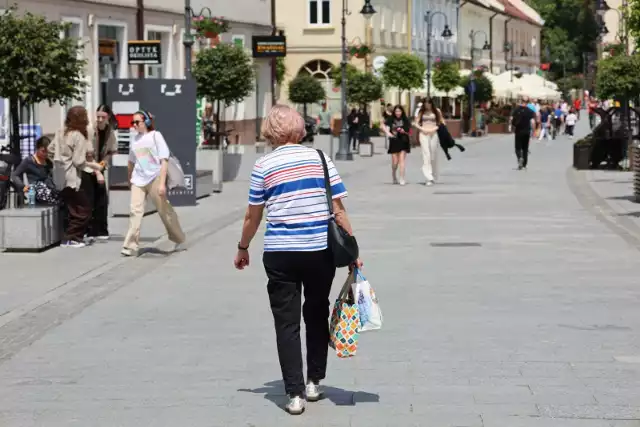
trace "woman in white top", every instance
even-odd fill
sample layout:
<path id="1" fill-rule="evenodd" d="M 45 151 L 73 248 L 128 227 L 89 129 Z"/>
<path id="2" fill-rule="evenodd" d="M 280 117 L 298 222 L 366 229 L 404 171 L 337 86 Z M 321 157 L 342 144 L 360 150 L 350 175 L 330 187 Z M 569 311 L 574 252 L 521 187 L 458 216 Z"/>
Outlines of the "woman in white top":
<path id="1" fill-rule="evenodd" d="M 439 140 L 437 132 L 439 126 L 443 121 L 441 112 L 435 106 L 430 99 L 425 98 L 415 118 L 415 124 L 419 132 L 419 139 L 423 156 L 423 165 L 422 170 L 426 180 L 426 185 L 430 186 L 434 184 L 438 176 L 438 158 Z"/>
<path id="2" fill-rule="evenodd" d="M 153 122 L 152 116 L 147 111 L 140 111 L 134 114 L 132 126 L 138 133 L 135 137 L 130 147 L 128 167 L 128 180 L 131 190 L 131 207 L 129 228 L 121 252 L 125 257 L 133 255 L 138 252 L 140 229 L 145 205 L 146 197 L 150 196 L 166 229 L 169 239 L 175 243 L 175 251 L 179 250 L 181 245 L 185 240 L 185 236 L 182 230 L 176 213 L 167 199 L 167 186 L 168 160 L 170 156 L 170 151 L 165 140 L 160 132 L 156 131 Z"/>

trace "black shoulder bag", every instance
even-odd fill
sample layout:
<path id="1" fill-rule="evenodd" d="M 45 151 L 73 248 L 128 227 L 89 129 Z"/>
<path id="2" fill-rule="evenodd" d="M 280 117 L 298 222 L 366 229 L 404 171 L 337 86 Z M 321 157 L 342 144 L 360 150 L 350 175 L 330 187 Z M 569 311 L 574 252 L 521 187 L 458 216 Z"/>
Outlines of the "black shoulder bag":
<path id="1" fill-rule="evenodd" d="M 335 221 L 333 209 L 333 202 L 328 168 L 324 154 L 321 150 L 316 150 L 320 156 L 323 165 L 325 186 L 329 215 L 327 237 L 327 242 L 329 249 L 332 253 L 335 266 L 339 268 L 348 266 L 354 263 L 359 257 L 359 249 L 355 237 L 351 235 Z"/>

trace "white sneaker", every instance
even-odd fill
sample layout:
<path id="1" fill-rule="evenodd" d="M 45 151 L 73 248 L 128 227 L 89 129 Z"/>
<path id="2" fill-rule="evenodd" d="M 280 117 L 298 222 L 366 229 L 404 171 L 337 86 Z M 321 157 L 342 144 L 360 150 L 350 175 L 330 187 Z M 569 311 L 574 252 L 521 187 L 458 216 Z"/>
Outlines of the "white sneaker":
<path id="1" fill-rule="evenodd" d="M 285 408 L 288 413 L 292 415 L 299 415 L 303 413 L 305 409 L 305 402 L 303 398 L 299 396 L 290 397 L 289 401 L 286 405 Z"/>
<path id="2" fill-rule="evenodd" d="M 96 240 L 95 237 L 89 236 L 85 236 L 84 238 L 86 246 L 87 245 L 92 245 L 95 241 Z"/>
<path id="3" fill-rule="evenodd" d="M 61 247 L 78 248 L 82 248 L 86 247 L 86 243 L 70 240 L 68 241 L 64 241 L 61 243 Z"/>
<path id="4" fill-rule="evenodd" d="M 128 257 L 130 257 L 134 255 L 134 251 L 130 249 L 126 248 L 122 248 L 121 253 L 121 255 Z"/>
<path id="5" fill-rule="evenodd" d="M 110 236 L 108 235 L 102 235 L 100 236 L 96 236 L 95 238 L 97 241 L 104 242 L 108 241 L 110 238 Z"/>
<path id="6" fill-rule="evenodd" d="M 173 252 L 180 252 L 186 250 L 184 246 L 184 242 L 182 243 L 175 243 L 174 245 Z"/>
<path id="7" fill-rule="evenodd" d="M 402 186 L 406 185 L 406 181 L 404 179 L 400 179 L 399 182 L 400 185 Z"/>
<path id="8" fill-rule="evenodd" d="M 311 402 L 315 402 L 321 399 L 322 399 L 324 393 L 319 384 L 314 384 L 313 382 L 309 382 L 306 386 L 306 395 L 307 401 Z"/>
<path id="9" fill-rule="evenodd" d="M 427 187 L 428 186 L 432 186 L 434 185 L 434 181 L 432 180 L 430 180 L 426 182 Z"/>

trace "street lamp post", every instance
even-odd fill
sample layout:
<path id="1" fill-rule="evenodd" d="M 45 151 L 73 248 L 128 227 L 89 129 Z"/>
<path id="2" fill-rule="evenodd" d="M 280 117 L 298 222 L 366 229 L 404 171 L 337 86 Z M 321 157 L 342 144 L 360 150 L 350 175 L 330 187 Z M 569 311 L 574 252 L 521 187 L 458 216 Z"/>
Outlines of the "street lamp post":
<path id="1" fill-rule="evenodd" d="M 440 15 L 444 17 L 445 23 L 444 29 L 441 35 L 444 38 L 450 38 L 452 34 L 448 24 L 448 17 L 443 12 L 439 11 L 431 12 L 433 11 L 426 11 L 424 16 L 424 20 L 426 24 L 427 28 L 427 44 L 426 48 L 427 62 L 427 98 L 431 99 L 431 73 L 432 69 L 431 54 L 432 23 L 435 16 Z"/>
<path id="2" fill-rule="evenodd" d="M 347 102 L 347 89 L 346 85 L 347 81 L 347 51 L 346 28 L 346 17 L 352 13 L 348 10 L 348 0 L 342 0 L 341 38 L 341 128 L 338 152 L 336 154 L 336 160 L 353 160 L 353 155 L 350 151 L 349 144 L 349 138 L 347 118 L 348 117 Z M 368 23 L 370 19 L 376 12 L 369 0 L 365 0 L 365 3 L 360 12 Z"/>
<path id="3" fill-rule="evenodd" d="M 475 31 L 471 30 L 469 35 L 470 41 L 470 49 L 471 71 L 469 80 L 470 80 L 469 94 L 470 106 L 469 104 L 471 130 L 475 131 L 474 103 L 474 97 L 475 87 L 474 62 L 475 38 L 479 33 L 485 36 L 485 41 L 482 50 L 491 50 L 491 47 L 488 41 L 488 37 L 487 33 L 481 30 Z"/>
<path id="4" fill-rule="evenodd" d="M 190 0 L 185 0 L 184 23 L 184 32 L 183 39 L 185 63 L 185 78 L 191 78 L 192 64 L 192 48 L 194 44 L 194 37 L 191 32 L 192 21 L 194 17 L 203 17 L 212 18 L 212 11 L 208 7 L 202 8 L 199 14 L 195 14 L 193 8 L 192 10 Z"/>

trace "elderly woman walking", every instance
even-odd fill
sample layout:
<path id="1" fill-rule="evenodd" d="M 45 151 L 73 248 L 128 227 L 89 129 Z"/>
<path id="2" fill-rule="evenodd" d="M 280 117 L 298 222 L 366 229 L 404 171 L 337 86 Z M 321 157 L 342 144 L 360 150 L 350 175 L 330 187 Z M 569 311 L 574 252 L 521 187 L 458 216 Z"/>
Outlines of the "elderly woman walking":
<path id="1" fill-rule="evenodd" d="M 286 392 L 290 397 L 285 409 L 292 415 L 301 414 L 305 408 L 305 401 L 318 401 L 323 395 L 318 383 L 325 378 L 329 338 L 329 296 L 336 268 L 326 240 L 330 215 L 326 195 L 323 163 L 317 150 L 299 145 L 305 134 L 304 119 L 289 106 L 275 105 L 263 124 L 262 133 L 275 149 L 257 161 L 252 172 L 248 206 L 234 264 L 239 271 L 249 265 L 249 246 L 258 229 L 265 207 L 267 224 L 264 240 L 263 262 L 268 278 L 267 290 L 274 319 L 279 359 Z M 352 230 L 342 201 L 347 195 L 347 191 L 332 161 L 323 152 L 327 165 L 336 222 L 352 235 Z M 305 299 L 302 311 L 306 327 L 307 359 L 307 382 L 304 381 L 300 333 L 302 293 Z M 355 264 L 362 266 L 359 259 Z"/>

